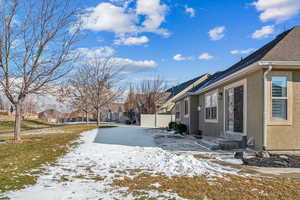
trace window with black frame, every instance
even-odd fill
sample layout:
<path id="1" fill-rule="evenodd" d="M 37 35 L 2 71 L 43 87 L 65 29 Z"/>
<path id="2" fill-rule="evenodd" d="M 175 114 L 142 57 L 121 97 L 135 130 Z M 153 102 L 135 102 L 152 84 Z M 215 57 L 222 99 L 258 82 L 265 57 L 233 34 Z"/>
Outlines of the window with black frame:
<path id="1" fill-rule="evenodd" d="M 287 91 L 288 77 L 286 76 L 272 76 L 272 119 L 275 120 L 287 120 L 287 114 L 288 96 Z"/>
<path id="2" fill-rule="evenodd" d="M 188 109 L 189 111 L 188 105 L 189 107 L 188 102 L 188 100 L 185 100 L 184 103 L 184 111 L 185 115 L 188 115 L 189 114 Z"/>
<path id="3" fill-rule="evenodd" d="M 205 119 L 208 120 L 217 120 L 217 110 L 218 96 L 217 92 L 215 92 L 210 94 L 209 94 L 205 96 Z"/>

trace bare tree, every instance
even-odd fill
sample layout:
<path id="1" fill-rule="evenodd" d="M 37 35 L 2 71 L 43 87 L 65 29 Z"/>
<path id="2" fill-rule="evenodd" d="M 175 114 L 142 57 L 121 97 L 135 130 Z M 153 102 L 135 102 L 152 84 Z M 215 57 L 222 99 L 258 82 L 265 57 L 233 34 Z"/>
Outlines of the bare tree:
<path id="1" fill-rule="evenodd" d="M 135 89 L 133 85 L 131 84 L 130 83 L 129 90 L 127 96 L 127 98 L 124 104 L 124 110 L 125 114 L 129 119 L 131 124 L 137 121 L 137 111 L 136 113 L 137 97 L 136 99 L 137 95 L 135 93 Z"/>
<path id="2" fill-rule="evenodd" d="M 0 0 L 0 7 L 1 11 L 0 22 L 0 85 L 8 99 L 14 106 L 16 111 L 14 136 L 16 140 L 21 140 L 20 134 L 21 108 L 22 103 L 29 94 L 37 94 L 46 92 L 48 84 L 57 80 L 70 71 L 71 63 L 74 59 L 71 55 L 73 50 L 72 48 L 78 38 L 79 26 L 75 25 L 77 21 L 76 17 L 78 10 L 72 8 L 72 0 L 66 0 Z"/>
<path id="3" fill-rule="evenodd" d="M 22 112 L 32 113 L 36 112 L 37 109 L 36 102 L 33 96 L 29 96 L 25 99 L 24 100 L 22 104 Z"/>
<path id="4" fill-rule="evenodd" d="M 103 108 L 114 102 L 117 98 L 121 96 L 123 92 L 123 88 L 120 83 L 122 78 L 121 74 L 122 68 L 112 59 L 99 58 L 95 57 L 95 58 L 88 61 L 81 67 L 79 67 L 78 71 L 74 74 L 76 78 L 71 81 L 72 85 L 78 88 L 82 87 L 82 101 L 84 105 L 91 106 L 96 114 L 97 118 L 97 123 L 99 126 L 101 119 L 101 112 Z"/>
<path id="5" fill-rule="evenodd" d="M 125 104 L 125 108 L 127 109 L 128 114 L 134 118 L 139 121 L 140 114 L 156 114 L 158 110 L 158 109 L 166 100 L 169 94 L 165 92 L 167 88 L 167 83 L 165 80 L 158 76 L 157 76 L 152 79 L 148 80 L 144 80 L 138 83 L 133 87 L 131 88 L 127 98 L 127 100 Z"/>
<path id="6" fill-rule="evenodd" d="M 58 92 L 58 98 L 59 102 L 64 103 L 68 102 L 74 108 L 77 110 L 82 111 L 85 113 L 86 119 L 86 123 L 88 123 L 88 119 L 89 113 L 93 112 L 93 108 L 89 99 L 90 99 L 88 95 L 88 84 L 87 80 L 85 76 L 87 74 L 82 74 L 80 69 L 79 71 L 77 71 L 69 77 L 69 79 L 66 84 L 61 85 L 61 86 Z"/>

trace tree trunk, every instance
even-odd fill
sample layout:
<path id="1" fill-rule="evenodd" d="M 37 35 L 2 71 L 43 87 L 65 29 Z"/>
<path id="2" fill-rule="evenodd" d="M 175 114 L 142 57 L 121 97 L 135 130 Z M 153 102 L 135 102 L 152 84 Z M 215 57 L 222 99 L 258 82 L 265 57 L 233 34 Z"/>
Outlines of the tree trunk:
<path id="1" fill-rule="evenodd" d="M 101 118 L 100 115 L 100 110 L 97 110 L 97 126 L 101 125 L 100 124 L 101 119 L 99 118 Z"/>
<path id="2" fill-rule="evenodd" d="M 15 103 L 15 120 L 14 135 L 14 140 L 17 141 L 21 141 L 21 134 L 20 136 L 21 132 L 21 103 L 17 103 L 16 105 Z"/>
<path id="3" fill-rule="evenodd" d="M 88 117 L 88 112 L 86 110 L 85 114 L 86 112 L 86 124 L 88 124 L 88 120 L 89 122 Z"/>

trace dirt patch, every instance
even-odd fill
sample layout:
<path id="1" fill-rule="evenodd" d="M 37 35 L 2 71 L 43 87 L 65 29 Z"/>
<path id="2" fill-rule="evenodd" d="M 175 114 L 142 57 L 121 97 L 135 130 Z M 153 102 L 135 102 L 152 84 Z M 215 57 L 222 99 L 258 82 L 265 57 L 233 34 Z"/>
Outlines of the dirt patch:
<path id="1" fill-rule="evenodd" d="M 283 155 L 271 154 L 269 158 L 254 157 L 252 158 L 243 159 L 243 161 L 245 165 L 262 167 L 266 167 L 283 168 L 300 168 L 300 156 L 294 155 Z"/>

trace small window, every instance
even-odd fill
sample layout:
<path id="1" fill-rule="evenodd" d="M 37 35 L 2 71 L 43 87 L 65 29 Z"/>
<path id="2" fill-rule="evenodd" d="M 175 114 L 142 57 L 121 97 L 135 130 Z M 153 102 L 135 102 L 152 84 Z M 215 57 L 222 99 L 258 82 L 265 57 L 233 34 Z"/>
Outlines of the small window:
<path id="1" fill-rule="evenodd" d="M 218 96 L 217 92 L 216 92 L 209 94 L 205 96 L 205 116 L 206 120 L 217 120 L 217 108 L 218 100 Z"/>
<path id="2" fill-rule="evenodd" d="M 180 117 L 180 111 L 179 108 L 180 110 L 179 104 L 176 104 L 176 119 L 179 119 Z"/>
<path id="3" fill-rule="evenodd" d="M 184 103 L 184 111 L 185 115 L 188 115 L 189 114 L 188 109 L 189 111 L 188 105 L 189 107 L 188 102 L 188 100 L 185 100 Z"/>
<path id="4" fill-rule="evenodd" d="M 287 90 L 288 81 L 288 77 L 286 76 L 272 76 L 272 119 L 275 120 L 287 120 L 288 97 Z"/>

